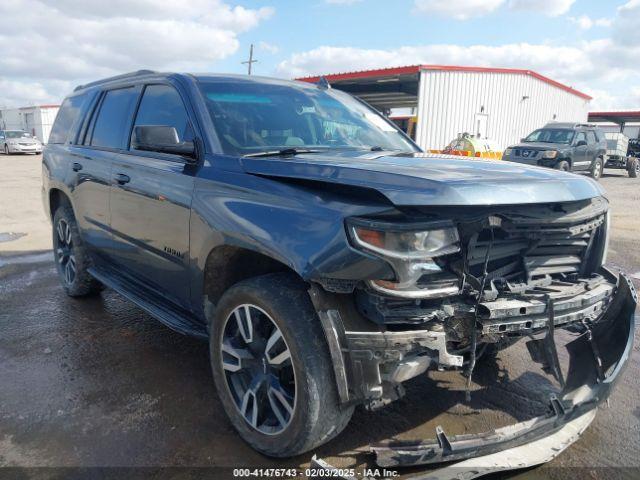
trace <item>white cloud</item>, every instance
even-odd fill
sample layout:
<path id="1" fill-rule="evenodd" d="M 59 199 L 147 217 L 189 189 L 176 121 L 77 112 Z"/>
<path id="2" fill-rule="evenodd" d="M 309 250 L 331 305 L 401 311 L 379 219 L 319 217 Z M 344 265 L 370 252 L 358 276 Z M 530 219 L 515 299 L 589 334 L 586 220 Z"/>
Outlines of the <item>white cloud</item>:
<path id="1" fill-rule="evenodd" d="M 271 44 L 267 42 L 262 41 L 257 44 L 257 48 L 259 51 L 263 51 L 268 53 L 271 54 L 277 54 L 280 50 L 280 48 L 276 45 Z"/>
<path id="2" fill-rule="evenodd" d="M 553 17 L 562 15 L 568 12 L 575 0 L 509 0 L 509 8 L 514 10 L 531 11 L 541 13 L 545 15 Z"/>
<path id="3" fill-rule="evenodd" d="M 610 27 L 613 23 L 612 19 L 607 18 L 603 17 L 601 18 L 593 19 L 586 15 L 582 15 L 577 17 L 568 17 L 569 21 L 577 26 L 581 29 L 588 30 L 595 26 L 600 27 Z"/>
<path id="4" fill-rule="evenodd" d="M 440 16 L 452 18 L 458 20 L 466 20 L 473 17 L 483 16 L 493 11 L 503 4 L 505 0 L 415 0 L 415 6 L 418 11 L 425 14 L 432 14 Z"/>
<path id="5" fill-rule="evenodd" d="M 174 3 L 161 0 L 111 0 L 107 2 L 95 0 L 5 0 L 0 2 L 0 17 L 2 24 L 0 31 L 0 81 L 11 88 L 0 88 L 0 105 L 21 105 L 25 103 L 60 101 L 65 92 L 61 88 L 115 74 L 142 68 L 170 70 L 210 70 L 212 64 L 236 52 L 239 44 L 237 35 L 252 29 L 274 13 L 271 7 L 252 9 L 230 5 L 220 0 L 189 0 L 181 2 L 178 9 Z"/>

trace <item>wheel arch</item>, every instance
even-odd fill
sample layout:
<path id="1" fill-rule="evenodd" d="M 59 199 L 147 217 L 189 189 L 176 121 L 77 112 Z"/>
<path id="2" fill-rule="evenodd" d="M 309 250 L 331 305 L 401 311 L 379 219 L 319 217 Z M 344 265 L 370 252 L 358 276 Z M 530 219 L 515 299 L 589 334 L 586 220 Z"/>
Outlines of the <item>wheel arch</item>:
<path id="1" fill-rule="evenodd" d="M 223 294 L 231 286 L 243 280 L 271 273 L 285 272 L 294 275 L 303 283 L 304 279 L 290 266 L 273 257 L 255 250 L 233 245 L 226 244 L 214 247 L 207 256 L 203 273 L 203 296 L 205 316 L 209 317 Z"/>
<path id="2" fill-rule="evenodd" d="M 60 205 L 66 204 L 70 206 L 73 212 L 73 206 L 70 198 L 68 194 L 62 190 L 54 187 L 49 190 L 48 199 L 49 205 L 48 207 L 50 219 L 53 220 L 53 216 Z"/>

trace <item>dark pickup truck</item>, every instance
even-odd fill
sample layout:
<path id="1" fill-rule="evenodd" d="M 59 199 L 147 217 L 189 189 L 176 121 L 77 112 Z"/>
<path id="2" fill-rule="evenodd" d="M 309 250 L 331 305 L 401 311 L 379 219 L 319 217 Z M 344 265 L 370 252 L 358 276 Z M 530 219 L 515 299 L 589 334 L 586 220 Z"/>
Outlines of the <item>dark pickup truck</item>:
<path id="1" fill-rule="evenodd" d="M 229 419 L 247 443 L 268 456 L 288 456 L 302 453 L 330 440 L 345 428 L 356 405 L 377 409 L 403 395 L 402 383 L 431 369 L 455 369 L 470 379 L 481 357 L 526 337 L 530 355 L 557 379 L 562 388 L 550 401 L 548 414 L 514 426 L 507 434 L 501 431 L 457 438 L 438 431 L 435 440 L 374 446 L 379 465 L 406 465 L 455 460 L 504 450 L 562 433 L 589 419 L 619 377 L 632 347 L 636 296 L 628 279 L 605 268 L 609 224 L 608 203 L 597 183 L 576 175 L 512 163 L 444 158 L 424 153 L 386 118 L 356 98 L 327 86 L 247 76 L 167 74 L 142 71 L 80 86 L 64 100 L 43 155 L 43 200 L 53 225 L 54 257 L 64 290 L 74 298 L 99 293 L 104 286 L 112 288 L 176 331 L 208 339 L 214 382 Z M 554 337 L 560 328 L 572 331 L 568 370 L 559 364 Z M 428 400 L 408 408 L 430 408 Z"/>
<path id="2" fill-rule="evenodd" d="M 551 122 L 541 129 L 536 130 L 525 138 L 521 142 L 506 149 L 503 155 L 503 160 L 532 165 L 543 166 L 565 171 L 589 173 L 596 181 L 601 177 L 605 163 L 607 145 L 604 133 L 600 128 L 590 124 L 584 124 Z"/>

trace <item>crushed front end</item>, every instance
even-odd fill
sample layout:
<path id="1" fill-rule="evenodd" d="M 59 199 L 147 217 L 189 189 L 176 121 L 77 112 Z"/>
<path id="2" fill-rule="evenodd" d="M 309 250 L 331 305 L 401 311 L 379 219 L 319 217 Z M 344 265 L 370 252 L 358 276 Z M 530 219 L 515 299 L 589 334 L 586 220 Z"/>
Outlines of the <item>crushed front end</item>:
<path id="1" fill-rule="evenodd" d="M 530 442 L 549 435 L 589 411 L 605 399 L 624 366 L 632 348 L 636 294 L 631 281 L 604 268 L 608 238 L 608 204 L 603 197 L 583 201 L 537 205 L 454 208 L 438 208 L 437 216 L 422 207 L 392 213 L 385 217 L 348 219 L 346 227 L 353 247 L 390 263 L 396 277 L 355 281 L 320 279 L 312 284 L 310 294 L 323 325 L 332 356 L 341 401 L 378 408 L 403 395 L 402 383 L 433 368 L 459 370 L 470 381 L 476 362 L 486 350 L 503 348 L 525 338 L 530 357 L 558 380 L 563 390 L 549 402 L 549 414 L 499 431 L 449 438 L 440 430 L 433 441 L 387 443 L 373 447 L 381 466 L 412 465 L 456 460 L 483 455 Z M 566 329 L 576 337 L 566 346 L 570 362 L 565 372 L 560 364 L 556 344 L 556 329 Z"/>

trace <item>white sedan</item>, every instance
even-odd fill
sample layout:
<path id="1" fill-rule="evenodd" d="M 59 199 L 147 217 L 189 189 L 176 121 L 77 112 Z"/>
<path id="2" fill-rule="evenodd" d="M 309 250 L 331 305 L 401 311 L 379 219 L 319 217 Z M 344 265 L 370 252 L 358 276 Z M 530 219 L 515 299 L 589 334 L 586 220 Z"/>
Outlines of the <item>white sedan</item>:
<path id="1" fill-rule="evenodd" d="M 0 146 L 2 147 L 2 151 L 7 155 L 14 153 L 28 153 L 41 154 L 43 146 L 41 142 L 30 134 L 24 131 L 18 130 L 4 130 L 0 132 Z"/>

